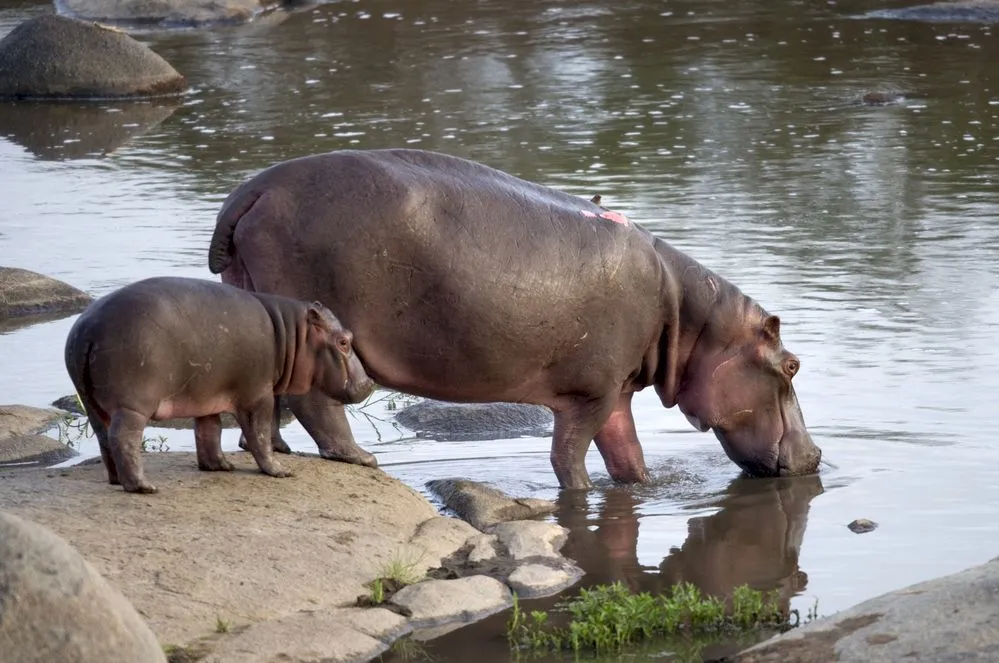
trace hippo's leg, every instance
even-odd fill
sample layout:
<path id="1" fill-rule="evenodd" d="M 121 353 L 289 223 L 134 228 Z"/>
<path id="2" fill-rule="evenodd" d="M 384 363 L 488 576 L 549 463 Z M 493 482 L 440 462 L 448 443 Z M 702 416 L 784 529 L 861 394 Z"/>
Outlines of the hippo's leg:
<path id="1" fill-rule="evenodd" d="M 208 416 L 195 418 L 194 427 L 198 466 L 201 471 L 233 471 L 235 466 L 224 456 L 221 446 L 221 417 L 216 414 Z"/>
<path id="2" fill-rule="evenodd" d="M 274 401 L 274 405 L 272 435 L 272 449 L 278 453 L 291 454 L 292 452 L 289 446 L 283 439 L 280 432 L 281 404 L 281 397 L 275 396 Z M 238 444 L 241 449 L 247 450 L 246 437 L 241 434 Z"/>
<path id="3" fill-rule="evenodd" d="M 572 489 L 585 489 L 592 486 L 585 465 L 585 456 L 590 443 L 611 412 L 616 401 L 615 397 L 596 399 L 573 398 L 564 400 L 554 407 L 554 431 L 550 459 L 561 488 Z"/>
<path id="4" fill-rule="evenodd" d="M 119 409 L 112 415 L 108 433 L 108 442 L 116 467 L 119 481 L 125 491 L 148 494 L 157 492 L 156 487 L 145 480 L 140 456 L 144 430 L 149 418 L 129 409 Z"/>
<path id="5" fill-rule="evenodd" d="M 250 408 L 236 412 L 236 417 L 241 427 L 250 451 L 262 472 L 270 476 L 280 478 L 293 476 L 292 472 L 286 470 L 274 459 L 272 445 L 270 428 L 272 424 L 272 418 L 274 407 L 274 398 L 269 396 L 261 399 Z"/>
<path id="6" fill-rule="evenodd" d="M 114 485 L 120 485 L 117 468 L 114 459 L 109 442 L 107 425 L 96 416 L 87 415 L 91 427 L 98 440 L 100 450 L 102 459 L 107 471 L 109 484 Z"/>
<path id="7" fill-rule="evenodd" d="M 594 441 L 604 461 L 606 467 L 612 479 L 621 483 L 635 483 L 648 481 L 649 476 L 645 464 L 643 451 L 638 439 L 631 407 L 633 393 L 622 393 L 617 399 L 616 405 L 607 420 L 594 437 Z"/>
<path id="8" fill-rule="evenodd" d="M 302 396 L 286 396 L 290 408 L 298 420 L 316 443 L 321 458 L 377 468 L 377 461 L 374 455 L 360 448 L 355 442 L 342 404 L 328 397 L 316 388 Z"/>

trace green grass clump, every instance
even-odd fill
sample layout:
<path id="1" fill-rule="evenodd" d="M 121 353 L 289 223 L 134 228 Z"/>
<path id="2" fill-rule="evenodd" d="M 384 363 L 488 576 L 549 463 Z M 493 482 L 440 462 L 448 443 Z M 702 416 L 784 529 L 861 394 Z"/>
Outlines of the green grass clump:
<path id="1" fill-rule="evenodd" d="M 735 632 L 786 625 L 787 617 L 779 607 L 776 590 L 765 594 L 744 585 L 734 589 L 730 611 L 722 599 L 703 595 L 695 585 L 682 582 L 673 588 L 671 595 L 654 596 L 648 593 L 632 594 L 621 582 L 583 590 L 564 607 L 570 619 L 565 627 L 551 626 L 549 614 L 543 611 L 524 612 L 515 595 L 512 615 L 507 626 L 507 634 L 511 647 L 535 650 L 561 650 L 606 652 L 620 649 L 644 639 L 680 633 Z"/>

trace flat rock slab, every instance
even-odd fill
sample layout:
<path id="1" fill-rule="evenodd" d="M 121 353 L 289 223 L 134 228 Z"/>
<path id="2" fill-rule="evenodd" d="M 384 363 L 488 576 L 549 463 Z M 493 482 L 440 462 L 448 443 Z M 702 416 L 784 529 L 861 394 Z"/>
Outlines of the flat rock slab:
<path id="1" fill-rule="evenodd" d="M 434 626 L 451 622 L 471 622 L 512 606 L 512 594 L 505 584 L 495 579 L 480 575 L 450 580 L 429 580 L 402 588 L 391 599 L 391 603 L 409 611 L 411 623 L 415 628 Z"/>
<path id="2" fill-rule="evenodd" d="M 161 28 L 198 27 L 238 24 L 250 21 L 264 10 L 264 4 L 259 0 L 55 0 L 56 9 L 59 13 L 79 19 L 103 22 L 126 27 L 157 27 Z"/>
<path id="3" fill-rule="evenodd" d="M 451 478 L 430 481 L 426 485 L 429 490 L 440 497 L 446 505 L 474 527 L 481 530 L 502 522 L 525 519 L 555 513 L 556 506 L 552 501 L 530 498 L 512 498 L 501 491 L 486 484 L 464 479 Z"/>
<path id="4" fill-rule="evenodd" d="M 0 405 L 0 466 L 12 464 L 25 464 L 48 465 L 55 464 L 76 456 L 78 452 L 55 440 L 39 433 L 53 426 L 63 415 L 57 411 L 20 405 Z"/>
<path id="5" fill-rule="evenodd" d="M 119 30 L 52 14 L 47 14 L 27 20 L 16 27 L 0 41 L 0 97 L 19 99 L 115 98 L 156 96 L 183 92 L 187 85 L 183 76 L 161 57 L 147 47 Z"/>
<path id="6" fill-rule="evenodd" d="M 223 652 L 251 641 L 262 658 L 273 645 L 273 657 L 292 646 L 264 622 L 275 622 L 296 629 L 330 620 L 325 611 L 350 605 L 409 542 L 423 522 L 439 517 L 432 505 L 415 491 L 379 470 L 310 457 L 282 456 L 281 461 L 296 476 L 279 480 L 261 474 L 247 452 L 229 453 L 236 472 L 199 472 L 194 453 L 144 453 L 145 472 L 161 489 L 156 495 L 134 495 L 109 484 L 101 462 L 60 469 L 0 470 L 0 502 L 7 511 L 47 526 L 69 542 L 143 614 L 162 645 L 203 644 Z M 228 634 L 215 634 L 217 618 L 232 625 Z M 244 659 L 228 655 L 206 659 L 218 662 Z"/>
<path id="7" fill-rule="evenodd" d="M 916 584 L 863 602 L 852 608 L 814 622 L 762 643 L 726 660 L 741 663 L 826 663 L 830 661 L 882 662 L 909 661 L 931 661 L 938 663 L 999 660 L 999 558 L 985 564 L 955 574 Z"/>
<path id="8" fill-rule="evenodd" d="M 561 558 L 559 551 L 567 539 L 568 533 L 567 529 L 557 524 L 533 521 L 514 521 L 516 522 L 501 523 L 491 528 L 489 532 L 497 537 L 498 541 L 505 549 L 508 556 L 515 560 L 521 560 L 534 557 L 544 557 Z"/>
<path id="9" fill-rule="evenodd" d="M 0 319 L 39 314 L 61 312 L 67 315 L 83 310 L 93 299 L 86 293 L 63 282 L 28 270 L 0 266 Z M 0 92 L 2 92 L 3 65 L 2 42 L 0 42 Z"/>
<path id="10" fill-rule="evenodd" d="M 582 577 L 583 573 L 581 569 L 568 565 L 564 569 L 541 564 L 524 564 L 513 571 L 507 579 L 507 583 L 514 592 L 521 598 L 535 598 L 553 595 L 573 585 Z"/>

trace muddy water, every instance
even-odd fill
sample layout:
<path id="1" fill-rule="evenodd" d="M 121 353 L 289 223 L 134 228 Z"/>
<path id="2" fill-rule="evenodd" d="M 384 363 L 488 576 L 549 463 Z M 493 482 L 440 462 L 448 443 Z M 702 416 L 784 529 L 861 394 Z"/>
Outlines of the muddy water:
<path id="1" fill-rule="evenodd" d="M 903 3 L 693 0 L 616 2 L 386 0 L 333 3 L 236 29 L 141 36 L 189 78 L 193 91 L 180 101 L 152 104 L 99 103 L 68 108 L 0 106 L 0 263 L 48 273 L 99 295 L 138 278 L 160 274 L 207 277 L 205 251 L 219 202 L 243 178 L 280 159 L 343 147 L 417 146 L 465 156 L 586 197 L 594 194 L 727 277 L 782 318 L 785 343 L 803 359 L 796 387 L 810 430 L 838 469 L 793 482 L 740 482 L 712 436 L 693 432 L 679 413 L 661 409 L 651 391 L 636 399 L 638 428 L 657 482 L 637 491 L 610 490 L 595 450 L 587 464 L 604 489 L 561 502 L 559 521 L 574 528 L 570 548 L 597 581 L 619 579 L 649 589 L 683 577 L 720 591 L 742 582 L 781 589 L 795 608 L 830 613 L 878 593 L 985 561 L 999 553 L 999 452 L 993 436 L 999 377 L 999 271 L 995 181 L 999 167 L 999 44 L 991 28 L 972 24 L 936 25 L 855 19 L 865 9 Z M 356 435 L 390 472 L 418 488 L 429 478 L 457 475 L 492 481 L 517 493 L 556 497 L 546 438 L 467 443 L 418 440 L 394 425 L 384 400 L 354 411 Z M 60 357 L 71 318 L 0 332 L 0 401 L 43 405 L 72 390 Z M 48 6 L 3 0 L 0 32 Z M 873 108 L 859 102 L 870 90 L 903 94 L 895 104 Z M 858 516 L 880 522 L 876 532 L 857 536 L 844 526 Z M 190 432 L 163 431 L 171 449 L 191 448 Z M 287 435 L 299 449 L 315 448 L 294 424 Z"/>

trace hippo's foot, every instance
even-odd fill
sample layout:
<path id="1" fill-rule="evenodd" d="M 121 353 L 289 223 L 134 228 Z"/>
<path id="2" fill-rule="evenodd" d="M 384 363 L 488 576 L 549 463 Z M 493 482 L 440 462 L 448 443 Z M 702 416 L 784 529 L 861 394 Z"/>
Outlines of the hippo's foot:
<path id="1" fill-rule="evenodd" d="M 158 489 L 152 484 L 143 480 L 130 485 L 123 484 L 123 488 L 125 492 L 144 494 L 153 494 L 158 492 Z"/>
<path id="2" fill-rule="evenodd" d="M 282 438 L 278 437 L 273 439 L 272 440 L 272 449 L 274 452 L 286 454 L 291 454 L 292 450 Z M 245 436 L 241 435 L 238 444 L 239 448 L 245 450 L 249 450 L 248 446 L 246 442 Z"/>
<path id="3" fill-rule="evenodd" d="M 378 468 L 378 462 L 375 456 L 359 447 L 354 447 L 356 448 L 345 453 L 330 449 L 319 449 L 319 454 L 321 458 L 333 461 L 342 462 L 374 468 Z"/>
<path id="4" fill-rule="evenodd" d="M 295 476 L 293 471 L 286 470 L 279 465 L 275 463 L 266 468 L 261 467 L 261 472 L 269 476 L 277 478 L 287 478 Z"/>
<path id="5" fill-rule="evenodd" d="M 204 461 L 199 460 L 198 465 L 200 471 L 224 471 L 229 472 L 234 471 L 235 467 L 228 459 L 222 458 L 209 460 Z"/>

